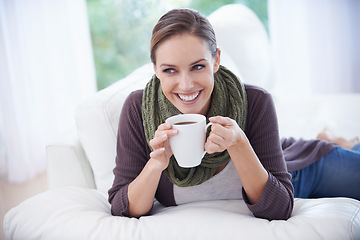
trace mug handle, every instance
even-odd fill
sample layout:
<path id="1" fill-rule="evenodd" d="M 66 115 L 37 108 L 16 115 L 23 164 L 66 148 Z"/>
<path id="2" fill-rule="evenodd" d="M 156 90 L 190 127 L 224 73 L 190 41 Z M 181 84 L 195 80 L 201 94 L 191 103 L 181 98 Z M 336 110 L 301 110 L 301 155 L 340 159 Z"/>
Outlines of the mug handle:
<path id="1" fill-rule="evenodd" d="M 209 122 L 205 127 L 205 134 L 206 134 L 208 127 L 209 127 L 215 123 Z M 206 152 L 205 149 L 202 155 L 201 159 L 205 156 Z"/>

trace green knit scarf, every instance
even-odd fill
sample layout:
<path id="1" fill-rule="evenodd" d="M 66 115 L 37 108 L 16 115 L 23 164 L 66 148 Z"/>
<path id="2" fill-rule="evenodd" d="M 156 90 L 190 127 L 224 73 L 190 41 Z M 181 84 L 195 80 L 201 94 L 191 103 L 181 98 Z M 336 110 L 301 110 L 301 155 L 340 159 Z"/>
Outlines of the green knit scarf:
<path id="1" fill-rule="evenodd" d="M 238 78 L 230 71 L 221 65 L 219 69 L 214 75 L 214 87 L 210 107 L 206 117 L 209 118 L 213 116 L 221 116 L 228 117 L 235 120 L 243 131 L 245 127 L 247 112 L 247 100 L 245 88 Z M 142 102 L 142 115 L 145 134 L 147 142 L 154 138 L 154 134 L 160 124 L 164 123 L 167 118 L 181 113 L 165 96 L 161 89 L 160 81 L 155 74 L 145 87 Z M 206 181 L 212 177 L 218 167 L 228 162 L 230 159 L 228 152 L 226 150 L 222 152 L 210 154 L 205 154 L 200 165 L 192 168 L 183 168 L 179 166 L 173 156 L 171 156 L 168 167 L 164 170 L 171 182 L 180 187 L 185 187 L 197 185 Z"/>

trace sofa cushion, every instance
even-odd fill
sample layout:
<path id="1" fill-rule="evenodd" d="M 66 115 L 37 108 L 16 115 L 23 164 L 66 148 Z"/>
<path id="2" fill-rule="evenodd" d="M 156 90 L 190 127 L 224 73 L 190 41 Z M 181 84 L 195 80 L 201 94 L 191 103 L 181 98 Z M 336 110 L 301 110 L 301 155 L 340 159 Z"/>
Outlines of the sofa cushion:
<path id="1" fill-rule="evenodd" d="M 254 218 L 244 202 L 240 200 L 231 200 L 196 202 L 173 207 L 164 207 L 156 202 L 151 216 L 146 216 L 139 219 L 113 216 L 110 213 L 110 206 L 107 200 L 107 195 L 97 190 L 77 187 L 66 187 L 48 191 L 27 200 L 7 213 L 4 220 L 4 228 L 7 239 L 75 239 L 79 240 L 104 239 L 206 239 L 267 239 L 272 240 L 293 239 L 360 239 L 360 201 L 346 198 L 318 199 L 296 199 L 293 213 L 291 218 L 287 220 L 269 221 L 264 219 Z"/>

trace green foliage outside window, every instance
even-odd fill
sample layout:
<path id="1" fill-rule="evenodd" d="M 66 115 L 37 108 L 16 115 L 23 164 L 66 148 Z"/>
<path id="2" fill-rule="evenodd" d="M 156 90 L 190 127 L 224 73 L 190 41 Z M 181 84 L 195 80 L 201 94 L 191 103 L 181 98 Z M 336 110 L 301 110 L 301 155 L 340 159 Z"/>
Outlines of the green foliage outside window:
<path id="1" fill-rule="evenodd" d="M 267 0 L 87 0 L 87 6 L 90 26 L 98 89 L 102 89 L 108 86 L 126 76 L 134 70 L 142 65 L 150 62 L 149 53 L 149 45 L 152 29 L 161 15 L 172 8 L 183 7 L 188 7 L 198 10 L 204 14 L 208 15 L 223 5 L 234 3 L 241 3 L 252 9 L 258 16 L 267 29 Z"/>

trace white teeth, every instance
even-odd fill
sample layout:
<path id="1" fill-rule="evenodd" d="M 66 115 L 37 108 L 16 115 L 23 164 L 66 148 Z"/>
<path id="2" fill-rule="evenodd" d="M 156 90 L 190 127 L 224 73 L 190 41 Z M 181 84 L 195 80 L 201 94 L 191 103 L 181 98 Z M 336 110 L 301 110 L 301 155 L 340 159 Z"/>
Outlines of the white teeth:
<path id="1" fill-rule="evenodd" d="M 200 93 L 199 91 L 195 93 L 190 95 L 186 95 L 178 94 L 178 96 L 182 99 L 180 100 L 187 101 L 191 101 L 195 99 L 199 94 Z"/>

